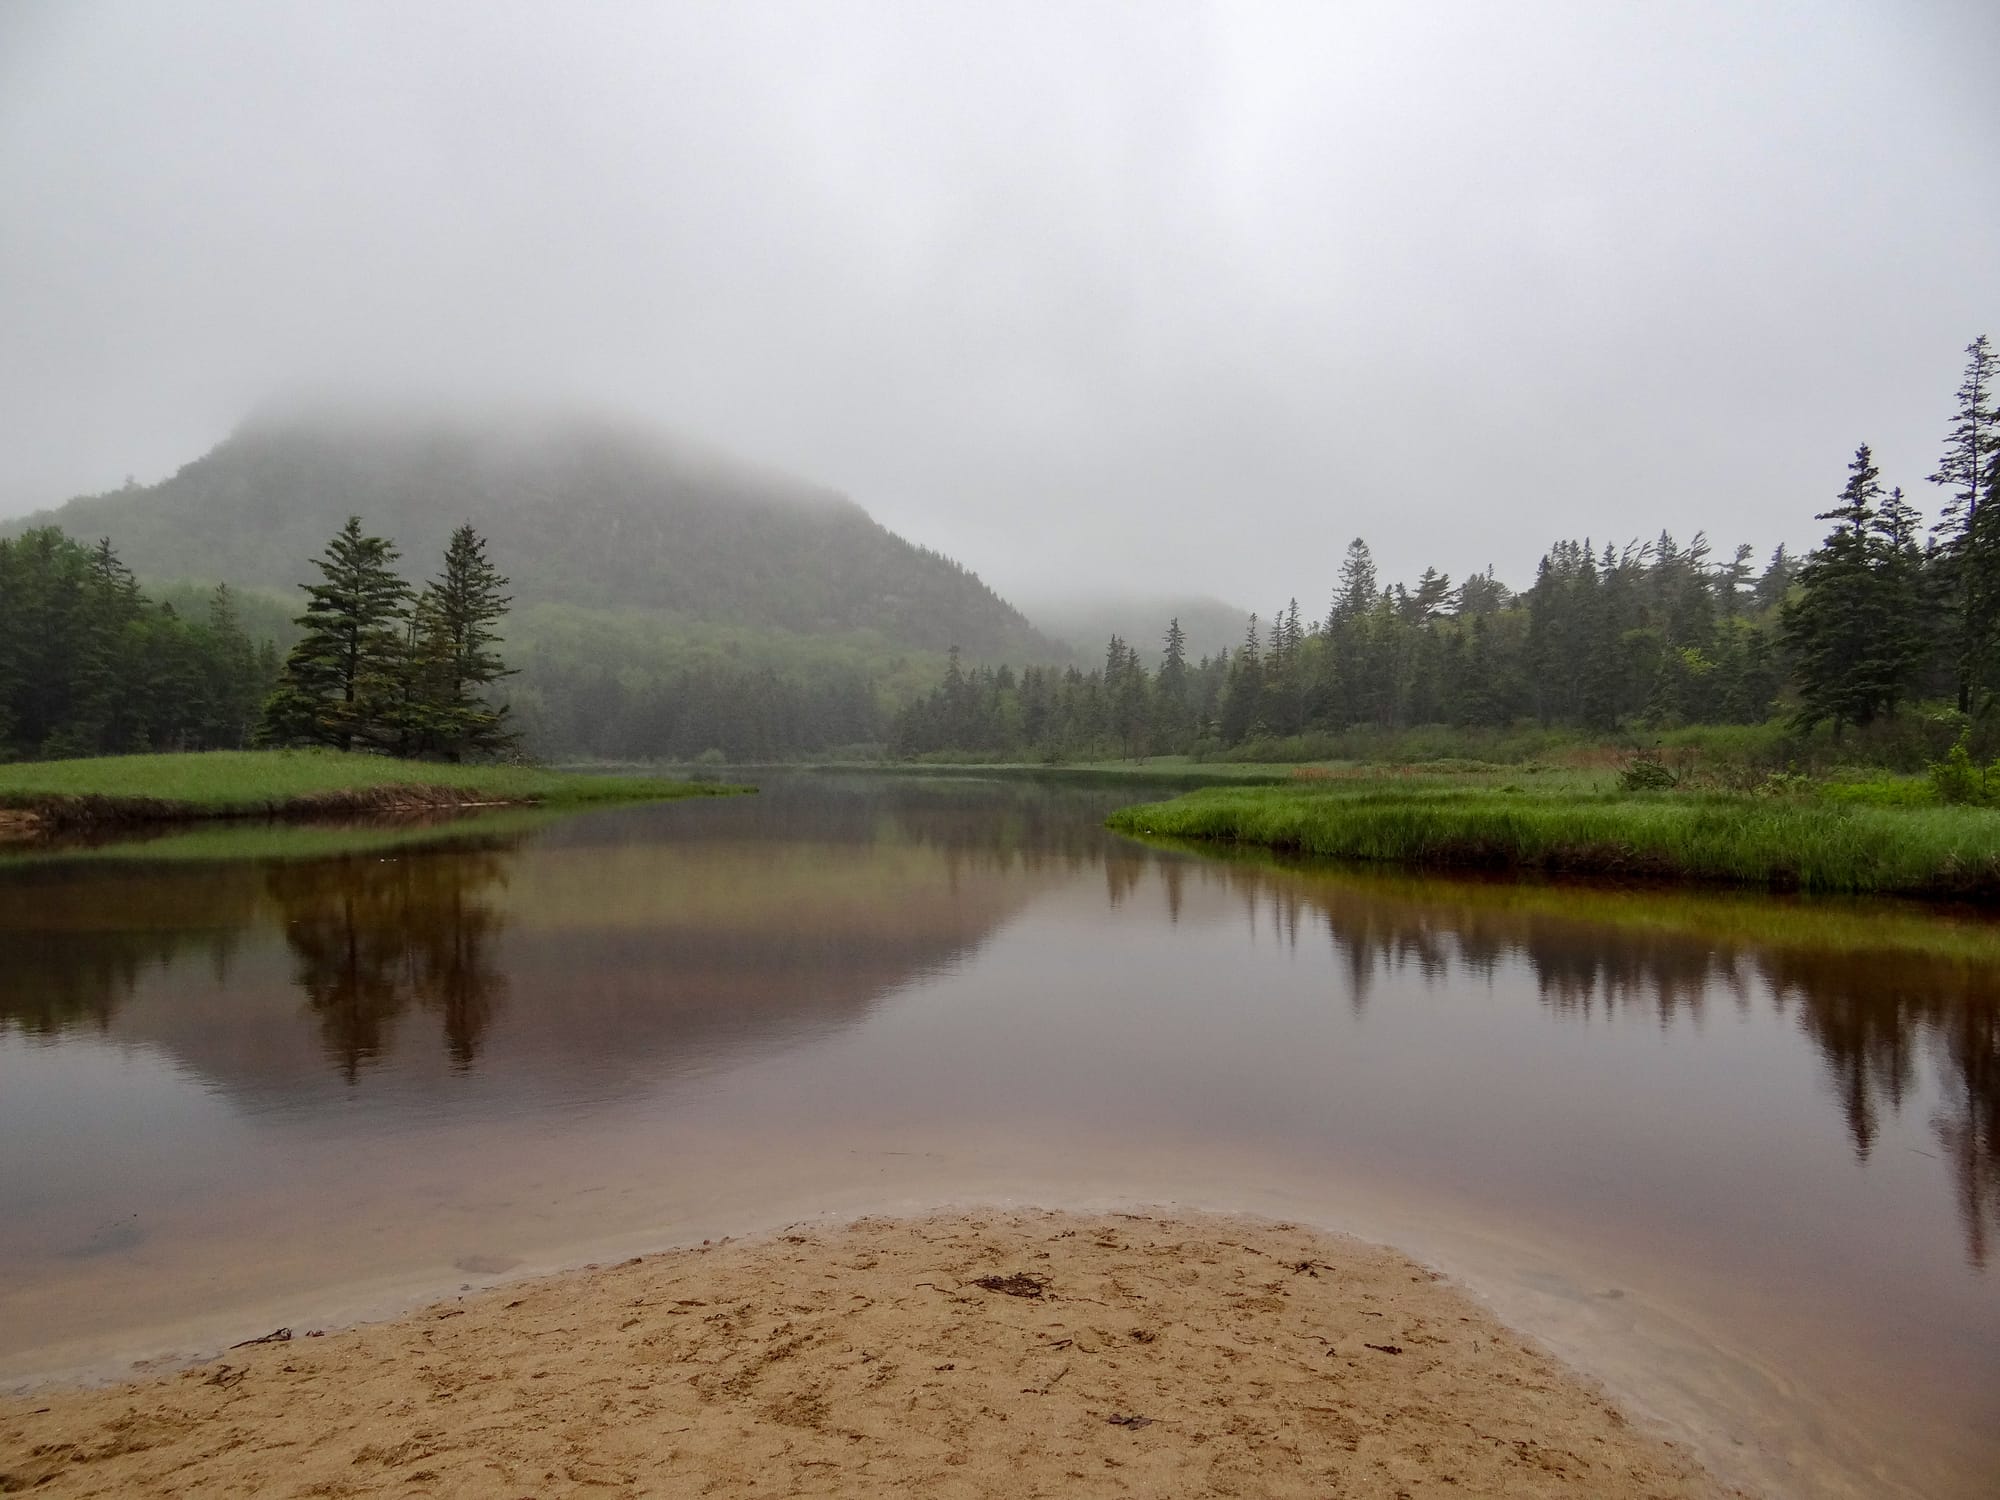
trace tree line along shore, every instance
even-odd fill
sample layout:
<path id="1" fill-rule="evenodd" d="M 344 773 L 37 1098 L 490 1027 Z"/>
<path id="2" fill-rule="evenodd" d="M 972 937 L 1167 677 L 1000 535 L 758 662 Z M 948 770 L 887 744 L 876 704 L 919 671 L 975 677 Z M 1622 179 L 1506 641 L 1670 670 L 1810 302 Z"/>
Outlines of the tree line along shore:
<path id="1" fill-rule="evenodd" d="M 1488 567 L 1455 580 L 1433 566 L 1412 582 L 1384 584 L 1363 541 L 1326 563 L 1338 576 L 1321 611 L 1286 603 L 1246 627 L 1239 645 L 1194 650 L 1178 623 L 1162 618 L 1159 643 L 1114 637 L 1095 666 L 957 621 L 965 653 L 948 658 L 951 619 L 927 613 L 922 645 L 804 619 L 747 578 L 757 618 L 703 616 L 721 582 L 654 599 L 659 608 L 594 609 L 600 592 L 580 575 L 508 616 L 507 728 L 545 758 L 689 760 L 710 749 L 733 763 L 886 753 L 896 758 L 1071 761 L 1161 753 L 1292 761 L 1349 756 L 1348 741 L 1415 734 L 1469 741 L 1528 731 L 1618 739 L 1703 728 L 1761 729 L 1769 764 L 1817 754 L 1917 770 L 1968 730 L 1976 758 L 2000 755 L 2000 723 L 1990 711 L 2000 633 L 2000 516 L 1991 505 L 1999 456 L 1992 352 L 1974 340 L 1935 469 L 1897 490 L 1860 449 L 1845 484 L 1828 483 L 1830 532 L 1806 557 L 1659 534 L 1644 542 L 1582 536 L 1549 546 L 1529 588 L 1515 592 Z M 159 581 L 142 596 L 109 540 L 88 546 L 46 527 L 0 543 L 0 759 L 248 745 L 301 626 L 278 594 Z M 435 645 L 434 610 L 411 610 L 420 645 Z M 684 558 L 618 558 L 622 568 L 674 569 Z M 396 736 L 421 754 L 428 728 L 419 722 Z M 1912 494 L 1937 497 L 1929 523 Z M 283 509 L 284 465 L 270 505 Z"/>
<path id="2" fill-rule="evenodd" d="M 298 640 L 279 665 L 269 643 L 253 652 L 224 586 L 214 591 L 206 621 L 187 621 L 169 605 L 152 605 L 106 541 L 89 550 L 46 528 L 0 547 L 0 625 L 12 627 L 0 687 L 0 729 L 50 750 L 89 752 L 166 742 L 169 753 L 85 755 L 0 764 L 0 834 L 132 821 L 405 812 L 500 804 L 642 800 L 725 791 L 711 784 L 648 778 L 569 775 L 496 760 L 515 747 L 506 704 L 492 702 L 493 687 L 511 673 L 496 650 L 507 581 L 486 558 L 484 541 L 469 524 L 454 530 L 439 575 L 415 590 L 393 571 L 397 549 L 350 518 L 314 563 L 322 581 L 308 585 Z"/>
<path id="3" fill-rule="evenodd" d="M 1930 524 L 1902 487 L 1886 487 L 1869 446 L 1858 447 L 1820 519 L 1832 523 L 1820 546 L 1801 559 L 1778 547 L 1760 571 L 1747 544 L 1720 561 L 1704 534 L 1684 544 L 1665 530 L 1649 542 L 1559 541 L 1544 554 L 1531 587 L 1516 594 L 1485 570 L 1458 582 L 1432 567 L 1411 583 L 1383 584 L 1365 540 L 1350 542 L 1323 615 L 1308 620 L 1294 598 L 1265 620 L 1251 615 L 1241 646 L 1194 659 L 1178 621 L 1168 622 L 1156 657 L 1114 635 L 1100 667 L 987 666 L 951 658 L 939 683 L 896 716 L 889 743 L 897 755 L 1051 760 L 1160 754 L 1295 760 L 1346 755 L 1344 742 L 1424 731 L 1479 740 L 1521 729 L 1627 739 L 1701 727 L 1769 728 L 1759 739 L 1780 765 L 1805 753 L 1917 769 L 1964 735 L 1974 757 L 2000 755 L 2000 509 L 2000 430 L 1993 351 L 1984 336 L 1973 342 L 1938 466 L 1926 478 L 1940 499 Z"/>
<path id="4" fill-rule="evenodd" d="M 1244 842 L 1354 859 L 1743 882 L 1787 889 L 1994 897 L 2000 795 L 2000 432 L 1993 355 L 1984 337 L 1973 341 L 1942 459 L 1928 479 L 1944 496 L 1932 525 L 1859 447 L 1828 511 L 1826 540 L 1802 560 L 1779 547 L 1759 573 L 1746 546 L 1717 564 L 1706 541 L 1555 545 L 1523 594 L 1480 572 L 1456 584 L 1433 568 L 1411 585 L 1381 586 L 1365 541 L 1350 544 L 1325 617 L 1306 622 L 1292 600 L 1265 629 L 1253 615 L 1241 647 L 1191 662 L 1177 621 L 1169 623 L 1156 667 L 1115 636 L 1101 668 L 969 665 L 952 651 L 938 687 L 914 695 L 886 722 L 886 755 L 905 762 L 1008 761 L 1048 764 L 1174 754 L 1195 762 L 1323 763 L 1280 787 L 1236 789 L 1118 815 L 1125 830 Z M 395 573 L 396 549 L 352 518 L 325 548 L 289 653 L 249 641 L 228 589 L 217 589 L 201 619 L 148 599 L 107 540 L 91 549 L 48 528 L 0 545 L 0 757 L 70 757 L 134 750 L 239 752 L 0 766 L 0 806 L 34 809 L 47 821 L 359 808 L 653 794 L 672 783 L 597 778 L 571 791 L 549 773 L 486 765 L 514 748 L 499 647 L 507 584 L 471 525 L 454 532 L 438 575 L 414 588 Z M 273 760 L 249 746 L 368 750 L 367 756 Z M 1427 761 L 1425 770 L 1369 779 L 1342 761 Z M 1623 745 L 1619 765 L 1579 773 L 1597 751 Z"/>

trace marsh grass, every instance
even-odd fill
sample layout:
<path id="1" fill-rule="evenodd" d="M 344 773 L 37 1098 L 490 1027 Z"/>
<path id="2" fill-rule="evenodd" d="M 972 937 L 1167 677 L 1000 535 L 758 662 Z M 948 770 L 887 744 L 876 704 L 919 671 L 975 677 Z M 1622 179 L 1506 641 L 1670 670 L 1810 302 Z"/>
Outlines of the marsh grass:
<path id="1" fill-rule="evenodd" d="M 1782 890 L 1995 900 L 2000 897 L 2000 811 L 1720 792 L 1633 794 L 1559 786 L 1453 785 L 1441 781 L 1389 783 L 1357 779 L 1265 787 L 1203 789 L 1171 802 L 1123 809 L 1111 816 L 1111 826 L 1128 833 L 1241 843 L 1316 856 L 1422 867 L 1521 870 L 1562 874 L 1659 878 L 1753 885 Z"/>
<path id="2" fill-rule="evenodd" d="M 275 861 L 313 860 L 363 854 L 385 856 L 431 848 L 520 839 L 576 811 L 554 805 L 481 809 L 411 820 L 339 822 L 208 820 L 182 825 L 166 823 L 119 827 L 12 843 L 0 842 L 0 865 L 94 863 L 196 864 L 244 860 Z"/>
<path id="3" fill-rule="evenodd" d="M 741 789 L 717 784 L 637 777 L 576 775 L 528 767 L 417 762 L 327 750 L 269 750 L 111 757 L 0 765 L 0 807 L 28 810 L 55 822 L 296 815 L 434 805 L 447 806 L 483 803 L 577 805 L 708 795 Z"/>

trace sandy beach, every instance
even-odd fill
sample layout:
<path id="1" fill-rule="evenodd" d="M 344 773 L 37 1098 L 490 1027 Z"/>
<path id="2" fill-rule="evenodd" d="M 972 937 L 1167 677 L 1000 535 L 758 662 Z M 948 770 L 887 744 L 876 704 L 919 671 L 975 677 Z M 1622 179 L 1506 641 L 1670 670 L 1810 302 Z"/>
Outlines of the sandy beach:
<path id="1" fill-rule="evenodd" d="M 86 1391 L 49 1391 L 0 1403 L 0 1491 L 43 1495 L 526 1496 L 808 1495 L 1709 1496 L 1724 1494 L 1684 1452 L 1634 1427 L 1614 1406 L 1434 1275 L 1395 1252 L 1287 1225 L 1218 1217 L 980 1211 L 795 1229 L 759 1241 L 716 1243 L 489 1289 L 390 1322 L 249 1345 L 159 1379 Z"/>

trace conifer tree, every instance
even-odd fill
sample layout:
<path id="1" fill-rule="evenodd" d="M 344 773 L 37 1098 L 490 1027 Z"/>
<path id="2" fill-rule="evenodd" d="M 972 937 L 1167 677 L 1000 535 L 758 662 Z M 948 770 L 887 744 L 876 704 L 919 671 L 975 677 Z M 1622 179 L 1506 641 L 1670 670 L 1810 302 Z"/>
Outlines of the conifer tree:
<path id="1" fill-rule="evenodd" d="M 1733 621 L 1741 615 L 1750 578 L 1753 548 L 1745 542 L 1735 548 L 1731 562 L 1717 569 L 1714 576 L 1716 602 L 1723 619 Z"/>
<path id="2" fill-rule="evenodd" d="M 1465 579 L 1457 591 L 1457 613 L 1466 616 L 1489 616 L 1497 613 L 1507 604 L 1510 597 L 1508 590 L 1495 577 L 1491 564 L 1482 572 L 1474 572 Z"/>
<path id="3" fill-rule="evenodd" d="M 1258 615 L 1249 616 L 1244 643 L 1231 662 L 1221 708 L 1221 737 L 1226 744 L 1235 744 L 1249 736 L 1257 726 L 1257 711 L 1262 694 L 1263 668 Z"/>
<path id="4" fill-rule="evenodd" d="M 22 587 L 15 546 L 8 539 L 0 538 L 0 755 L 6 755 L 16 742 L 16 702 L 22 691 L 24 674 Z"/>
<path id="5" fill-rule="evenodd" d="M 246 743 L 255 727 L 260 699 L 272 682 L 260 669 L 257 652 L 241 623 L 232 593 L 226 585 L 218 585 L 210 597 L 204 644 L 209 666 L 209 688 L 200 729 L 203 744 L 220 748 L 237 748 Z"/>
<path id="6" fill-rule="evenodd" d="M 1774 549 L 1765 571 L 1761 574 L 1754 588 L 1753 597 L 1757 610 L 1767 612 L 1781 607 L 1797 574 L 1797 562 L 1789 554 L 1784 544 L 1780 543 Z"/>
<path id="7" fill-rule="evenodd" d="M 1983 334 L 1967 346 L 1968 364 L 1957 398 L 1959 405 L 1939 468 L 1927 479 L 1949 490 L 1937 529 L 1948 583 L 1954 602 L 1955 655 L 1958 708 L 1970 713 L 1977 690 L 1990 680 L 1990 657 L 2000 625 L 2000 516 L 1991 503 L 2000 487 L 2000 411 L 1995 401 L 1996 370 L 1989 339 Z"/>
<path id="8" fill-rule="evenodd" d="M 1435 568 L 1426 567 L 1409 597 L 1413 619 L 1421 623 L 1427 623 L 1438 618 L 1446 612 L 1453 591 L 1450 575 L 1439 573 Z"/>
<path id="9" fill-rule="evenodd" d="M 427 586 L 412 617 L 407 669 L 416 680 L 415 696 L 421 717 L 419 739 L 454 762 L 469 754 L 490 754 L 509 748 L 517 738 L 506 726 L 507 706 L 493 706 L 484 695 L 502 678 L 512 674 L 498 655 L 496 626 L 512 600 L 501 592 L 509 582 L 486 557 L 484 540 L 469 523 L 453 530 L 441 574 Z"/>
<path id="10" fill-rule="evenodd" d="M 1281 734 L 1296 734 L 1303 726 L 1305 710 L 1304 646 L 1305 634 L 1296 597 L 1272 616 L 1269 645 L 1263 664 L 1263 697 L 1259 716 L 1270 731 Z"/>
<path id="11" fill-rule="evenodd" d="M 1804 729 L 1831 720 L 1836 733 L 1846 724 L 1865 725 L 1894 704 L 1899 690 L 1896 656 L 1888 611 L 1879 507 L 1883 493 L 1870 448 L 1862 444 L 1849 467 L 1849 479 L 1835 507 L 1817 518 L 1835 522 L 1833 530 L 1799 570 L 1800 596 L 1785 605 L 1782 625 L 1793 662 L 1801 702 L 1796 721 Z"/>
<path id="12" fill-rule="evenodd" d="M 1186 636 L 1177 616 L 1170 620 L 1162 645 L 1162 664 L 1158 677 L 1158 684 L 1162 693 L 1177 703 L 1184 701 L 1188 675 L 1188 666 L 1186 654 Z"/>
<path id="13" fill-rule="evenodd" d="M 1364 539 L 1357 537 L 1350 542 L 1340 568 L 1338 587 L 1329 616 L 1329 626 L 1336 621 L 1344 623 L 1364 616 L 1374 603 L 1377 590 L 1377 575 L 1371 552 Z"/>
<path id="14" fill-rule="evenodd" d="M 1884 709 L 1891 716 L 1920 686 L 1932 644 L 1931 593 L 1924 550 L 1919 541 L 1922 528 L 1921 517 L 1896 486 L 1881 505 L 1876 524 L 1876 573 L 1880 597 L 1881 637 L 1874 654 L 1884 694 Z"/>
<path id="15" fill-rule="evenodd" d="M 1106 728 L 1113 742 L 1129 757 L 1142 757 L 1148 749 L 1151 713 L 1150 684 L 1137 652 L 1114 633 L 1108 645 L 1104 677 Z"/>
<path id="16" fill-rule="evenodd" d="M 1186 636 L 1176 616 L 1170 621 L 1163 643 L 1163 660 L 1155 681 L 1158 720 L 1157 738 L 1170 748 L 1179 747 L 1189 734 L 1189 671 L 1186 656 Z"/>
<path id="17" fill-rule="evenodd" d="M 436 590 L 428 586 L 416 595 L 405 615 L 401 635 L 388 673 L 389 687 L 378 707 L 380 718 L 374 737 L 399 757 L 434 756 L 454 760 L 461 758 L 451 752 L 453 715 L 448 642 L 440 624 Z"/>
<path id="18" fill-rule="evenodd" d="M 212 615 L 207 625 L 186 619 L 169 604 L 150 602 L 108 542 L 89 548 L 49 526 L 0 543 L 0 756 L 86 756 L 142 750 L 186 750 L 240 743 L 257 706 L 255 697 L 229 717 L 220 711 L 232 690 L 255 692 L 239 670 L 255 671 L 256 657 L 232 613 L 227 616 L 236 650 L 227 649 Z"/>
<path id="19" fill-rule="evenodd" d="M 92 551 L 82 589 L 82 608 L 74 623 L 68 685 L 71 738 L 48 747 L 51 754 L 131 751 L 143 746 L 145 727 L 140 694 L 121 690 L 141 679 L 138 626 L 145 607 L 135 576 L 116 554 L 107 536 Z"/>
<path id="20" fill-rule="evenodd" d="M 359 516 L 353 516 L 314 562 L 325 581 L 302 586 L 310 602 L 296 621 L 304 633 L 286 659 L 278 688 L 266 705 L 261 737 L 276 744 L 326 744 L 345 750 L 360 744 L 382 747 L 394 733 L 389 721 L 405 651 L 404 630 L 409 589 L 390 569 L 399 553 L 386 539 L 363 535 Z"/>

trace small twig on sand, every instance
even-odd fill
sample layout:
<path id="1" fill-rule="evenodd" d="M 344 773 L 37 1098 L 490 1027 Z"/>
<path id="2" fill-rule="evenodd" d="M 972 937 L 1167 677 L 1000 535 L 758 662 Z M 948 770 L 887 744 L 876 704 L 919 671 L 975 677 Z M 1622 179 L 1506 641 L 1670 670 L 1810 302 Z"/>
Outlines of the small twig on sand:
<path id="1" fill-rule="evenodd" d="M 293 1338 L 293 1330 L 289 1327 L 281 1327 L 265 1335 L 245 1340 L 231 1346 L 233 1350 L 262 1344 L 288 1342 Z"/>
<path id="2" fill-rule="evenodd" d="M 1047 1395 L 1057 1383 L 1069 1373 L 1070 1366 L 1066 1365 L 1040 1387 L 1023 1388 L 1021 1393 L 1028 1394 Z"/>

